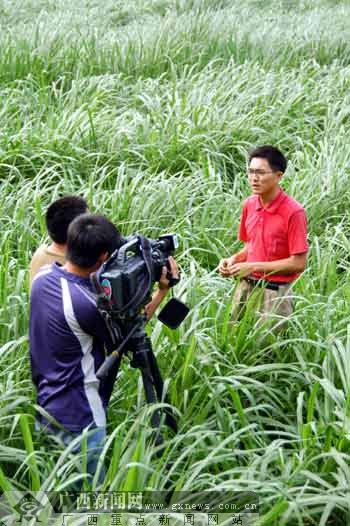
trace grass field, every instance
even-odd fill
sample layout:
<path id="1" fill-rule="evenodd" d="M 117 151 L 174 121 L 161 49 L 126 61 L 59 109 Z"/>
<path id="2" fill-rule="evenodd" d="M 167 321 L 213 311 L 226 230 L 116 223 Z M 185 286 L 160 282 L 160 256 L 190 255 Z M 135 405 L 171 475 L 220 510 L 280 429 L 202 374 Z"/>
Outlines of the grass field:
<path id="1" fill-rule="evenodd" d="M 151 324 L 152 339 L 172 401 L 181 416 L 178 436 L 168 437 L 165 454 L 159 459 L 149 439 L 149 410 L 145 407 L 140 376 L 125 363 L 113 395 L 109 413 L 109 440 L 104 451 L 108 472 L 104 489 L 255 490 L 260 496 L 260 525 L 346 526 L 350 524 L 350 272 L 350 148 L 350 3 L 345 0 L 150 0 L 87 0 L 75 3 L 67 0 L 0 0 L 0 174 L 1 180 L 0 235 L 0 488 L 63 490 L 77 475 L 74 459 L 52 442 L 49 447 L 34 431 L 35 394 L 30 377 L 28 353 L 28 265 L 35 247 L 46 239 L 44 216 L 47 205 L 62 194 L 77 193 L 87 198 L 91 210 L 107 214 L 126 235 L 138 231 L 153 237 L 172 230 L 182 236 L 178 258 L 183 278 L 175 293 L 192 307 L 191 313 L 179 330 L 172 332 L 155 320 Z M 294 286 L 295 312 L 286 337 L 259 344 L 261 329 L 252 323 L 250 313 L 230 331 L 227 324 L 234 283 L 219 277 L 215 270 L 219 260 L 237 249 L 236 233 L 242 200 L 250 194 L 245 174 L 247 149 L 262 143 L 272 143 L 284 150 L 290 161 L 282 186 L 305 206 L 309 218 L 310 250 L 308 269 Z"/>

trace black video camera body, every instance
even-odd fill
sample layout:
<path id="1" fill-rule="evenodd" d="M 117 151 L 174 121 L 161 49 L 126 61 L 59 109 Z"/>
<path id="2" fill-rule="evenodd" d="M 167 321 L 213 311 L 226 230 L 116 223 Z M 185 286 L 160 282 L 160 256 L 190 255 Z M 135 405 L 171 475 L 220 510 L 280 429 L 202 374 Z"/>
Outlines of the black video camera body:
<path id="1" fill-rule="evenodd" d="M 95 287 L 99 294 L 99 308 L 109 311 L 114 319 L 132 318 L 138 314 L 140 310 L 149 300 L 151 291 L 154 283 L 160 280 L 163 266 L 167 266 L 168 270 L 167 277 L 170 286 L 174 285 L 180 280 L 171 276 L 168 257 L 173 254 L 178 246 L 177 236 L 173 234 L 161 235 L 158 240 L 152 240 L 139 235 L 134 235 L 126 239 L 124 244 L 116 250 L 94 275 L 93 282 Z"/>

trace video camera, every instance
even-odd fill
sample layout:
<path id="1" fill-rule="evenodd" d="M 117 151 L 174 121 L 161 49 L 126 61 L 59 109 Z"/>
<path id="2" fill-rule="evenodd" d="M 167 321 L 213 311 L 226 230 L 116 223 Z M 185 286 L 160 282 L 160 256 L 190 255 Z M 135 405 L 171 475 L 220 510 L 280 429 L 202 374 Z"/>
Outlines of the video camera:
<path id="1" fill-rule="evenodd" d="M 177 236 L 173 234 L 162 235 L 156 241 L 137 234 L 126 239 L 122 246 L 115 251 L 96 273 L 92 274 L 91 279 L 97 294 L 97 305 L 107 324 L 118 346 L 106 359 L 95 375 L 101 380 L 108 378 L 115 380 L 123 353 L 128 352 L 132 353 L 131 366 L 140 368 L 146 397 L 148 403 L 164 402 L 171 405 L 164 393 L 164 386 L 155 356 L 153 352 L 150 340 L 146 334 L 144 327 L 146 320 L 146 316 L 143 309 L 150 300 L 153 286 L 161 278 L 163 266 L 167 267 L 167 277 L 170 288 L 179 282 L 179 278 L 172 276 L 168 259 L 175 251 L 178 246 Z M 159 319 L 172 328 L 177 327 L 188 313 L 189 309 L 180 301 L 172 298 L 163 310 Z M 176 432 L 177 426 L 175 418 L 169 406 L 165 411 L 165 423 Z M 161 419 L 161 412 L 157 408 L 152 417 L 152 426 L 159 429 Z M 158 443 L 163 442 L 159 431 L 156 439 Z"/>
<path id="2" fill-rule="evenodd" d="M 158 240 L 151 240 L 140 235 L 134 235 L 126 239 L 124 244 L 112 254 L 96 274 L 94 283 L 99 292 L 98 307 L 104 309 L 108 307 L 111 316 L 115 319 L 123 320 L 132 318 L 139 313 L 141 308 L 146 304 L 149 299 L 154 283 L 160 280 L 164 265 L 168 268 L 167 276 L 170 288 L 178 283 L 180 279 L 171 276 L 168 257 L 173 254 L 178 246 L 177 236 L 173 234 L 160 236 Z"/>

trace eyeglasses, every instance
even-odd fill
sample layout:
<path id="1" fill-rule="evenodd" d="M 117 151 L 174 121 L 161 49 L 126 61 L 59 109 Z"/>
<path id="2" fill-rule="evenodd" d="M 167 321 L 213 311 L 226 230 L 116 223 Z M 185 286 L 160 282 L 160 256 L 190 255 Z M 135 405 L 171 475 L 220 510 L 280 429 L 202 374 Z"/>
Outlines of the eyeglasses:
<path id="1" fill-rule="evenodd" d="M 266 175 L 270 173 L 275 173 L 272 171 L 266 171 L 258 169 L 254 169 L 248 168 L 247 172 L 248 176 L 253 176 L 255 175 L 260 177 Z"/>

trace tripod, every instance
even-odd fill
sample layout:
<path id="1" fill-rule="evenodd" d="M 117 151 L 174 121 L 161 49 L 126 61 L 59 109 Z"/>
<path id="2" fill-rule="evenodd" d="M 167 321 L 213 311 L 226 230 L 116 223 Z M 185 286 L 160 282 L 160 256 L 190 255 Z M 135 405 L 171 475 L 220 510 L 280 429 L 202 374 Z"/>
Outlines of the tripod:
<path id="1" fill-rule="evenodd" d="M 117 376 L 122 357 L 127 352 L 132 352 L 131 366 L 140 370 L 142 378 L 146 401 L 149 405 L 159 402 L 164 402 L 170 405 L 170 401 L 168 396 L 164 394 L 164 385 L 158 365 L 152 347 L 150 339 L 147 335 L 144 327 L 146 320 L 146 316 L 139 314 L 131 318 L 123 319 L 122 326 L 122 332 L 126 335 L 116 350 L 109 355 L 96 373 L 97 378 L 104 380 L 108 378 L 109 382 L 113 384 Z M 155 441 L 155 445 L 160 445 L 164 442 L 160 431 L 160 427 L 162 422 L 162 412 L 165 416 L 164 423 L 176 433 L 177 431 L 177 423 L 173 412 L 169 407 L 162 410 L 157 408 L 153 413 L 151 419 L 151 425 L 156 430 Z M 117 331 L 116 321 L 110 316 L 109 323 L 113 330 Z"/>

